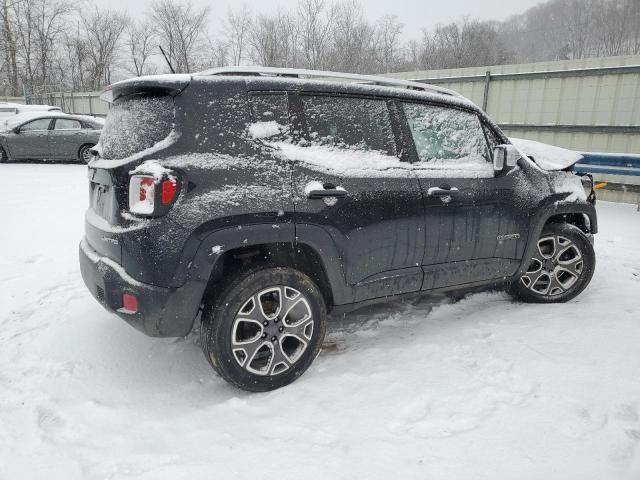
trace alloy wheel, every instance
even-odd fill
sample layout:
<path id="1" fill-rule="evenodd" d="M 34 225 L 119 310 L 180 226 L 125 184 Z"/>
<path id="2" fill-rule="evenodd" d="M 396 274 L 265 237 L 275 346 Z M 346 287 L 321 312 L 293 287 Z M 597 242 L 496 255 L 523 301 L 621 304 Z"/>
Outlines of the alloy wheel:
<path id="1" fill-rule="evenodd" d="M 570 290 L 576 283 L 582 274 L 584 265 L 582 253 L 575 243 L 567 238 L 559 235 L 548 235 L 538 240 L 535 252 L 526 273 L 521 277 L 521 281 L 530 291 L 543 296 L 558 296 Z"/>
<path id="2" fill-rule="evenodd" d="M 288 286 L 274 286 L 256 293 L 244 302 L 236 315 L 231 332 L 231 343 L 233 355 L 237 363 L 250 373 L 263 376 L 280 374 L 292 367 L 301 357 L 306 350 L 313 335 L 314 321 L 310 303 L 301 292 Z"/>

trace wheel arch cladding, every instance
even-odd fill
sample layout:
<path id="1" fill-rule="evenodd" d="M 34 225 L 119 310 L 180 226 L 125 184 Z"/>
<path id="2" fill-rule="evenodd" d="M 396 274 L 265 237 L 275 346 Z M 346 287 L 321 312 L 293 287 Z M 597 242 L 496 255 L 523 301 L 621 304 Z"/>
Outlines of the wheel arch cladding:
<path id="1" fill-rule="evenodd" d="M 185 278 L 196 279 L 207 283 L 204 293 L 203 299 L 219 291 L 219 287 L 228 272 L 235 272 L 261 262 L 271 265 L 285 266 L 297 269 L 313 279 L 322 293 L 328 309 L 334 304 L 336 289 L 345 288 L 335 284 L 335 280 L 330 278 L 331 267 L 327 265 L 328 258 L 324 257 L 312 246 L 305 243 L 295 243 L 294 224 L 268 224 L 246 225 L 227 228 L 210 233 L 202 241 L 192 259 L 180 262 L 186 266 L 181 273 Z"/>
<path id="2" fill-rule="evenodd" d="M 588 214 L 584 213 L 569 212 L 567 213 L 560 213 L 550 216 L 545 223 L 545 226 L 554 223 L 567 223 L 577 227 L 586 234 L 590 234 L 593 233 L 594 221 Z M 597 229 L 597 224 L 595 226 Z"/>
<path id="3" fill-rule="evenodd" d="M 537 241 L 546 225 L 555 222 L 560 222 L 572 224 L 578 228 L 584 233 L 596 234 L 598 231 L 597 216 L 594 204 L 583 201 L 575 202 L 559 202 L 552 198 L 548 198 L 538 208 L 531 220 L 532 226 L 520 267 L 516 274 L 518 278 L 525 272 Z M 572 222 L 583 222 L 582 227 L 578 224 Z M 584 228 L 589 228 L 590 232 L 585 232 Z M 588 225 L 585 223 L 588 218 Z"/>

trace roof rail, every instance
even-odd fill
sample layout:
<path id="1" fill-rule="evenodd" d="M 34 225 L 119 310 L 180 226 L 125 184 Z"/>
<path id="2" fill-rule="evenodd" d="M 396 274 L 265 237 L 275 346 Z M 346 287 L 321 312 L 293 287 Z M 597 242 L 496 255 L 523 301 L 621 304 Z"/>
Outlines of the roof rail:
<path id="1" fill-rule="evenodd" d="M 211 69 L 196 73 L 195 75 L 209 76 L 210 75 L 257 75 L 289 77 L 323 79 L 341 79 L 383 86 L 399 87 L 408 89 L 433 92 L 452 96 L 467 100 L 464 96 L 452 90 L 442 87 L 414 81 L 402 80 L 386 77 L 327 71 L 287 68 L 264 67 L 254 66 L 231 66 Z"/>

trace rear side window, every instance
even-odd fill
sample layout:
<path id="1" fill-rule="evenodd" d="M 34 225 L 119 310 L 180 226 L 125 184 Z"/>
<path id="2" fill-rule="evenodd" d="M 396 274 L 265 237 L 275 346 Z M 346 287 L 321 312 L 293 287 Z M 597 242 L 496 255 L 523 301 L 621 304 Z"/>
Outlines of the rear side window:
<path id="1" fill-rule="evenodd" d="M 75 120 L 67 119 L 57 119 L 55 123 L 55 130 L 74 130 L 81 129 L 81 125 L 79 121 Z"/>
<path id="2" fill-rule="evenodd" d="M 376 99 L 322 96 L 302 96 L 303 107 L 309 136 L 313 143 L 344 148 L 377 151 L 392 155 L 396 154 L 389 112 L 385 101 Z"/>
<path id="3" fill-rule="evenodd" d="M 147 149 L 166 138 L 172 132 L 175 114 L 173 98 L 169 96 L 157 97 L 141 96 L 120 100 L 113 104 L 107 117 L 100 140 L 102 147 L 102 157 L 106 159 L 123 159 Z"/>
<path id="4" fill-rule="evenodd" d="M 286 94 L 282 93 L 274 93 L 272 94 L 254 94 L 250 95 L 253 120 L 256 122 L 265 122 L 274 121 L 285 126 L 288 122 L 288 107 Z"/>
<path id="5" fill-rule="evenodd" d="M 472 113 L 451 108 L 425 104 L 403 103 L 403 107 L 413 138 L 419 162 L 448 162 L 485 164 L 489 159 L 486 139 L 478 116 Z"/>
<path id="6" fill-rule="evenodd" d="M 268 139 L 271 141 L 281 141 L 286 139 L 289 134 L 289 116 L 287 95 L 283 92 L 281 93 L 256 93 L 250 95 L 251 113 L 253 122 L 249 129 L 250 133 L 253 138 Z"/>

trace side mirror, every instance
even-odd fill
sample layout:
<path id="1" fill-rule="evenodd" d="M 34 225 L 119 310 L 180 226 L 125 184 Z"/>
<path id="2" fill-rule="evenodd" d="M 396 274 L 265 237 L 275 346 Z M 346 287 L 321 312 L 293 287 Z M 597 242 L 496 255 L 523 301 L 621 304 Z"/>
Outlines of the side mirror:
<path id="1" fill-rule="evenodd" d="M 20 127 L 14 127 L 12 130 L 13 133 L 18 134 L 19 134 L 21 130 L 20 131 Z"/>
<path id="2" fill-rule="evenodd" d="M 493 165 L 495 171 L 501 171 L 505 169 L 505 167 L 512 168 L 516 166 L 521 156 L 515 146 L 507 144 L 495 146 L 493 153 Z"/>

